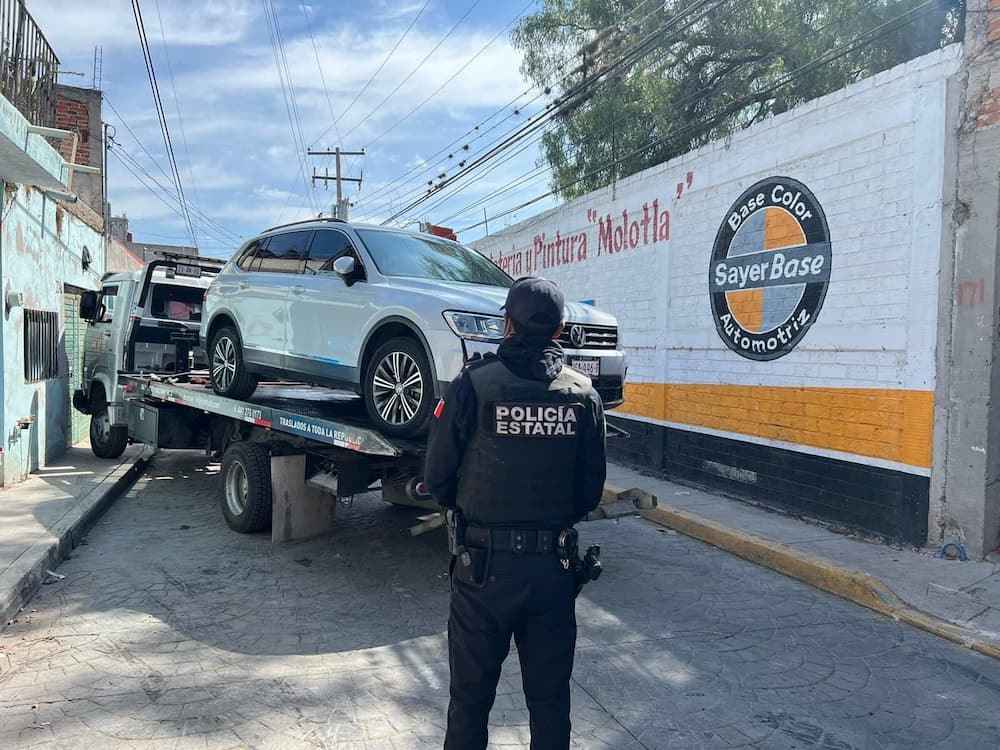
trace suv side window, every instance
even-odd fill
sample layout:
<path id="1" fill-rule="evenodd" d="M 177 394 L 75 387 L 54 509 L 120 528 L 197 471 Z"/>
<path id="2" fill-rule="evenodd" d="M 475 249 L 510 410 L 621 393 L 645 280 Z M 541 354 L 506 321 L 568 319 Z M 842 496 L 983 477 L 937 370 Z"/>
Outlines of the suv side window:
<path id="1" fill-rule="evenodd" d="M 334 275 L 333 264 L 338 258 L 345 256 L 352 256 L 360 268 L 360 259 L 349 237 L 339 230 L 321 229 L 316 231 L 306 259 L 304 273 L 308 275 Z"/>
<path id="2" fill-rule="evenodd" d="M 257 258 L 258 253 L 263 243 L 259 239 L 251 242 L 242 254 L 237 262 L 237 266 L 242 270 L 249 271 L 254 262 Z"/>
<path id="3" fill-rule="evenodd" d="M 266 245 L 258 254 L 259 261 L 253 265 L 252 270 L 261 272 L 280 273 L 297 273 L 300 269 L 312 231 L 299 231 L 274 235 L 268 238 Z"/>
<path id="4" fill-rule="evenodd" d="M 98 314 L 96 322 L 101 323 L 111 323 L 113 320 L 119 288 L 116 284 L 102 287 L 100 298 L 98 304 Z"/>

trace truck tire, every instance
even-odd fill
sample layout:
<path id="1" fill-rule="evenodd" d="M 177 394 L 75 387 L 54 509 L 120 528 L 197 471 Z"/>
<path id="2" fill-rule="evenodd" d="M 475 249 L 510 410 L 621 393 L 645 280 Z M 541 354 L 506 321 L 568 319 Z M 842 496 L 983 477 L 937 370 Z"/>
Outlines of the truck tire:
<path id="1" fill-rule="evenodd" d="M 230 528 L 240 533 L 251 533 L 267 529 L 271 526 L 272 492 L 269 452 L 264 448 L 254 443 L 238 442 L 229 446 L 223 458 L 221 469 L 222 484 L 220 498 L 222 512 Z"/>
<path id="2" fill-rule="evenodd" d="M 103 396 L 92 399 L 89 432 L 90 445 L 95 456 L 104 459 L 116 459 L 122 455 L 128 443 L 128 431 L 126 426 L 115 426 L 111 424 L 109 419 L 107 403 Z"/>
<path id="3" fill-rule="evenodd" d="M 434 398 L 434 387 L 431 368 L 424 347 L 413 338 L 398 337 L 386 342 L 377 349 L 370 360 L 365 372 L 363 382 L 364 402 L 370 418 L 378 430 L 391 437 L 406 438 L 418 436 L 427 431 Z"/>
<path id="4" fill-rule="evenodd" d="M 249 398 L 257 387 L 258 380 L 247 368 L 244 358 L 242 341 L 237 331 L 232 326 L 224 326 L 217 331 L 211 341 L 209 350 L 211 383 L 214 391 L 221 396 L 241 400 Z"/>

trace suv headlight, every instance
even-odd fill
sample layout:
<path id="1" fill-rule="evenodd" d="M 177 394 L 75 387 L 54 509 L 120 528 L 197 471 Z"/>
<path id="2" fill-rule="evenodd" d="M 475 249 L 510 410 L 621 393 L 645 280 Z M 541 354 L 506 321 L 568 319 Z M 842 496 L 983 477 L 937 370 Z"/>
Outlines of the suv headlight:
<path id="1" fill-rule="evenodd" d="M 497 342 L 504 338 L 504 326 L 503 317 L 494 315 L 468 313 L 453 311 L 444 311 L 443 316 L 452 331 L 461 338 L 478 341 Z"/>

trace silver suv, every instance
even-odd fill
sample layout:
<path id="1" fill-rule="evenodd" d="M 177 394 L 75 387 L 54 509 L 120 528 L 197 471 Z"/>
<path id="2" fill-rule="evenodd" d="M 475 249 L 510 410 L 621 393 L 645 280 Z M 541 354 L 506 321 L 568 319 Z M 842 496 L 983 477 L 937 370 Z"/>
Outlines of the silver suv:
<path id="1" fill-rule="evenodd" d="M 352 390 L 361 395 L 374 425 L 390 436 L 409 437 L 424 431 L 435 400 L 471 355 L 495 351 L 503 333 L 502 305 L 513 280 L 482 255 L 456 242 L 424 234 L 322 219 L 275 227 L 247 242 L 217 276 L 206 295 L 200 335 L 210 358 L 211 380 L 216 393 L 238 399 L 249 398 L 261 377 L 298 381 Z M 587 304 L 567 303 L 567 322 L 561 342 L 566 349 L 568 364 L 591 376 L 608 409 L 621 404 L 626 365 L 615 318 Z"/>

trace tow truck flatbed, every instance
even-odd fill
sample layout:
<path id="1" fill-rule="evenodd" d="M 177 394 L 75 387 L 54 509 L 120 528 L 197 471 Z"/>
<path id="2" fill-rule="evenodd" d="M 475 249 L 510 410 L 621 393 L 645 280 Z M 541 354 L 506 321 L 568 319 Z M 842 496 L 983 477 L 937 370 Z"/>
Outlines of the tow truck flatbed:
<path id="1" fill-rule="evenodd" d="M 271 525 L 273 538 L 280 541 L 327 532 L 333 516 L 329 495 L 342 501 L 368 490 L 379 490 L 386 501 L 431 510 L 438 509 L 420 482 L 425 445 L 422 441 L 393 439 L 372 428 L 361 400 L 352 393 L 292 384 L 261 384 L 251 399 L 237 400 L 217 395 L 208 385 L 207 373 L 188 372 L 176 375 L 119 373 L 130 441 L 161 448 L 202 448 L 222 462 L 221 507 L 229 527 L 241 532 L 259 531 Z"/>
<path id="2" fill-rule="evenodd" d="M 423 454 L 423 443 L 410 440 L 391 440 L 372 428 L 368 422 L 363 403 L 358 396 L 346 392 L 300 385 L 276 384 L 261 384 L 250 400 L 242 401 L 216 395 L 209 386 L 191 381 L 200 379 L 196 374 L 182 380 L 145 375 L 121 375 L 126 384 L 126 398 L 165 402 L 193 408 L 204 412 L 234 419 L 266 429 L 293 435 L 323 444 L 361 453 L 391 457 Z"/>

